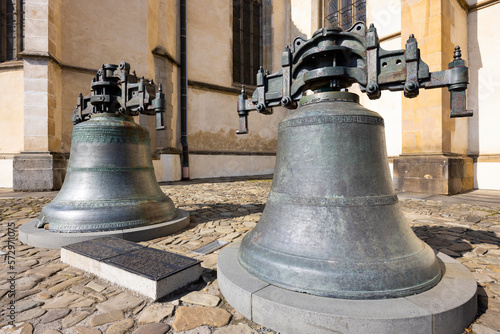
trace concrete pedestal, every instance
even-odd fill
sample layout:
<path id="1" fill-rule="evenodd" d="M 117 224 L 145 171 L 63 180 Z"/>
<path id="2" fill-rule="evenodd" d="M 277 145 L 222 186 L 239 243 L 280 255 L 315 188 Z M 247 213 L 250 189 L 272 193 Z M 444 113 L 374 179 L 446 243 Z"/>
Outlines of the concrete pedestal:
<path id="1" fill-rule="evenodd" d="M 183 210 L 177 209 L 177 216 L 168 221 L 151 225 L 127 229 L 101 232 L 75 233 L 64 233 L 52 232 L 35 226 L 37 219 L 31 220 L 19 227 L 19 240 L 22 242 L 32 246 L 44 248 L 58 249 L 63 246 L 75 243 L 94 239 L 109 236 L 136 242 L 148 240 L 168 235 L 181 230 L 189 224 L 189 213 Z"/>
<path id="2" fill-rule="evenodd" d="M 377 300 L 353 300 L 322 297 L 300 293 L 276 287 L 258 279 L 246 272 L 239 264 L 237 258 L 239 244 L 232 244 L 221 252 L 218 259 L 218 279 L 220 289 L 227 301 L 248 319 L 283 334 L 296 333 L 356 333 L 431 333 L 435 334 L 454 333 L 462 333 L 475 318 L 477 309 L 476 282 L 471 273 L 457 261 L 441 253 L 438 254 L 444 277 L 435 287 L 422 293 L 408 297 Z"/>

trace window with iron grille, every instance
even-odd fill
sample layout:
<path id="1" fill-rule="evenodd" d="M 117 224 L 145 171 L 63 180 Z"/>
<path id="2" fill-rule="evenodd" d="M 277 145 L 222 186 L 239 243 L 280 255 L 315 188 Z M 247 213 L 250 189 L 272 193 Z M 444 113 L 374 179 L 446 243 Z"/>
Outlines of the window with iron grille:
<path id="1" fill-rule="evenodd" d="M 233 0 L 233 82 L 239 84 L 256 85 L 256 74 L 261 64 L 262 58 L 262 51 L 261 38 L 262 34 L 261 29 L 262 1 L 258 0 Z"/>
<path id="2" fill-rule="evenodd" d="M 19 59 L 17 54 L 23 50 L 24 28 L 24 0 L 0 0 L 0 62 L 15 60 Z"/>
<path id="3" fill-rule="evenodd" d="M 366 0 L 325 0 L 325 21 L 324 25 L 327 27 L 339 27 L 344 30 L 349 29 L 355 22 L 359 21 L 366 22 Z"/>

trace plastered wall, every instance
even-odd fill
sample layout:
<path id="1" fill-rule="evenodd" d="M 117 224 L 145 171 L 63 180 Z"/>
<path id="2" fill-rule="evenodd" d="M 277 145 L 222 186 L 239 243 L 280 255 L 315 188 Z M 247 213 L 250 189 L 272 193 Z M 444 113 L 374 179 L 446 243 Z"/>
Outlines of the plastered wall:
<path id="1" fill-rule="evenodd" d="M 64 2 L 61 11 L 61 61 L 72 66 L 91 69 L 97 69 L 104 63 L 118 64 L 122 61 L 129 62 L 138 74 L 147 76 L 147 56 L 149 51 L 147 47 L 147 0 L 87 0 L 79 1 Z M 97 11 L 106 15 L 96 15 Z"/>
<path id="2" fill-rule="evenodd" d="M 163 146 L 174 147 L 179 146 L 177 126 L 179 105 L 178 96 L 178 67 L 164 56 L 155 56 L 152 52 L 156 47 L 178 62 L 178 17 L 179 9 L 177 0 L 92 0 L 84 1 L 64 2 L 61 7 L 60 24 L 60 43 L 56 45 L 62 67 L 63 94 L 61 98 L 61 107 L 60 120 L 62 137 L 61 148 L 63 152 L 69 152 L 73 125 L 71 118 L 80 91 L 85 95 L 90 94 L 90 84 L 95 72 L 103 64 L 118 64 L 122 61 L 128 62 L 139 77 L 143 76 L 163 85 L 167 106 L 166 122 L 168 134 L 164 132 L 165 140 L 160 142 Z M 150 128 L 153 151 L 157 146 L 154 117 L 146 117 L 146 125 Z M 95 15 L 97 9 L 103 13 L 108 13 L 104 16 Z M 140 121 L 138 116 L 136 122 Z"/>
<path id="3" fill-rule="evenodd" d="M 500 189 L 500 134 L 498 130 L 500 122 L 500 114 L 498 110 L 500 91 L 500 79 L 498 73 L 498 55 L 500 51 L 500 46 L 496 41 L 497 34 L 494 28 L 500 16 L 500 5 L 497 4 L 472 11 L 467 15 L 468 33 L 468 52 L 470 83 L 468 91 L 468 107 L 474 111 L 474 116 L 470 119 L 468 128 L 469 154 L 475 158 L 475 164 L 474 187 L 482 189 Z M 471 6 L 477 1 L 470 1 Z"/>
<path id="4" fill-rule="evenodd" d="M 0 146 L 0 155 L 5 154 L 13 154 L 18 153 L 23 150 L 24 145 L 23 138 L 23 129 L 24 123 L 23 112 L 24 96 L 23 69 L 15 69 L 17 70 L 0 71 L 0 96 Z"/>
<path id="5" fill-rule="evenodd" d="M 377 100 L 370 100 L 366 95 L 361 93 L 360 103 L 369 109 L 377 112 L 383 117 L 385 122 L 386 144 L 389 157 L 399 156 L 402 152 L 402 141 L 401 137 L 402 121 L 402 93 L 398 92 L 382 91 L 381 97 Z M 401 1 L 397 0 L 373 0 L 367 2 L 367 26 L 373 23 L 376 27 L 379 38 L 383 40 L 380 45 L 383 49 L 390 50 L 394 50 L 401 49 L 401 39 L 400 35 L 401 29 Z"/>
<path id="6" fill-rule="evenodd" d="M 238 126 L 238 117 L 236 111 L 238 94 L 191 86 L 188 91 L 188 137 L 190 151 L 208 151 L 213 153 L 234 151 L 243 152 L 276 152 L 277 125 L 284 115 L 284 110 L 276 108 L 274 115 L 266 117 L 255 112 L 250 113 L 249 120 L 250 134 L 238 136 L 234 133 Z M 187 37 L 188 57 L 188 80 L 225 88 L 240 89 L 240 86 L 233 84 L 232 75 L 232 12 L 232 0 L 218 0 L 208 5 L 205 1 L 199 0 L 188 1 L 188 33 Z M 274 9 L 285 16 L 287 8 L 285 3 L 278 0 L 276 6 L 273 10 L 273 37 L 277 35 L 273 50 L 273 67 L 281 67 L 281 53 L 285 45 L 283 34 L 286 29 L 283 22 L 276 21 Z"/>

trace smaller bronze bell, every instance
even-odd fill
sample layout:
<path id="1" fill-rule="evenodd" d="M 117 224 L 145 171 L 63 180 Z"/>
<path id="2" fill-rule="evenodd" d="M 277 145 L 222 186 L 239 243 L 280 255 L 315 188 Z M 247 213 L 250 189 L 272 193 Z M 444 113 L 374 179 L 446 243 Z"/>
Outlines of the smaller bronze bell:
<path id="1" fill-rule="evenodd" d="M 91 83 L 92 94 L 84 97 L 80 95 L 73 119 L 75 125 L 73 129 L 71 154 L 65 180 L 61 190 L 54 200 L 44 207 L 35 225 L 40 228 L 47 224 L 50 232 L 78 233 L 121 230 L 152 225 L 173 219 L 177 214 L 173 201 L 163 193 L 157 182 L 153 168 L 148 130 L 135 123 L 132 116 L 141 114 L 153 115 L 164 111 L 164 96 L 161 91 L 161 86 L 155 97 L 155 85 L 150 81 L 140 79 L 129 73 L 130 66 L 124 62 L 119 65 L 103 65 Z"/>

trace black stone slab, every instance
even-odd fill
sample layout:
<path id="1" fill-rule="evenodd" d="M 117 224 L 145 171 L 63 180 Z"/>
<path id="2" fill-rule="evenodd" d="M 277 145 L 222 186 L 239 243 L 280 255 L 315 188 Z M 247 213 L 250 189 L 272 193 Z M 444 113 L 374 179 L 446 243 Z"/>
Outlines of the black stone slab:
<path id="1" fill-rule="evenodd" d="M 104 237 L 63 246 L 62 248 L 89 258 L 100 261 L 141 249 L 146 248 L 144 246 L 115 237 Z"/>
<path id="2" fill-rule="evenodd" d="M 189 268 L 201 262 L 201 261 L 184 256 L 169 252 L 151 248 L 144 248 L 113 257 L 103 261 L 105 263 L 149 279 L 157 281 L 165 278 L 185 269 Z"/>

